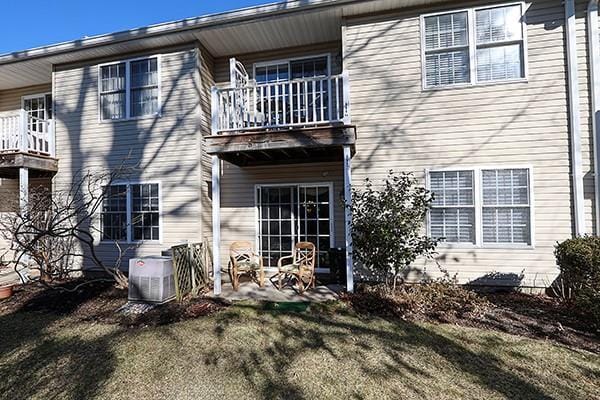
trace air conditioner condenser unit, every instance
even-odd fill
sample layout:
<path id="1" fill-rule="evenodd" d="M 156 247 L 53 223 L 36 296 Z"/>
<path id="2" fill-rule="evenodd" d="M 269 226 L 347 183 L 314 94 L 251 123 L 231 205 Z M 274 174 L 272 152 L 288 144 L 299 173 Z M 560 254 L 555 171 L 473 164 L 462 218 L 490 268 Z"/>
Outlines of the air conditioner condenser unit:
<path id="1" fill-rule="evenodd" d="M 165 303 L 175 298 L 175 286 L 172 261 L 171 257 L 157 256 L 147 256 L 149 257 L 133 258 L 129 260 L 129 283 L 128 300 L 134 302 Z"/>

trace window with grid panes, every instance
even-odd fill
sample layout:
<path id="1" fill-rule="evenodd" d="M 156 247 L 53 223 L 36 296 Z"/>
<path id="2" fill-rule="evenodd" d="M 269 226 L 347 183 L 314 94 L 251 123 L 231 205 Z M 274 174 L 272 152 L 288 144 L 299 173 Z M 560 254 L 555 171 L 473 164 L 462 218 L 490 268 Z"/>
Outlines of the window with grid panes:
<path id="1" fill-rule="evenodd" d="M 157 56 L 145 59 L 124 61 L 119 63 L 100 66 L 99 86 L 100 106 L 100 116 L 102 120 L 118 120 L 139 117 L 149 115 L 156 115 L 160 112 L 159 97 L 159 65 Z"/>
<path id="2" fill-rule="evenodd" d="M 483 243 L 498 243 L 531 244 L 531 239 L 529 191 L 529 174 L 527 169 L 498 169 L 496 170 L 482 170 L 482 177 L 482 213 Z"/>
<path id="3" fill-rule="evenodd" d="M 430 189 L 434 195 L 434 199 L 429 217 L 430 232 L 433 237 L 440 238 L 447 242 L 458 243 L 475 243 L 475 215 L 474 192 L 474 176 L 473 171 L 442 171 L 440 172 L 430 172 L 429 177 Z"/>
<path id="4" fill-rule="evenodd" d="M 113 185 L 106 188 L 106 194 L 103 202 L 102 225 L 102 236 L 103 240 L 127 240 L 127 185 Z"/>
<path id="5" fill-rule="evenodd" d="M 160 241 L 160 196 L 158 183 L 140 183 L 138 184 L 123 184 L 113 185 L 106 188 L 106 195 L 103 203 L 102 224 L 102 240 Z"/>
<path id="6" fill-rule="evenodd" d="M 523 4 L 513 4 L 489 7 L 473 8 L 452 12 L 423 16 L 423 47 L 424 51 L 423 80 L 426 88 L 513 80 L 525 77 L 525 26 L 523 18 Z"/>

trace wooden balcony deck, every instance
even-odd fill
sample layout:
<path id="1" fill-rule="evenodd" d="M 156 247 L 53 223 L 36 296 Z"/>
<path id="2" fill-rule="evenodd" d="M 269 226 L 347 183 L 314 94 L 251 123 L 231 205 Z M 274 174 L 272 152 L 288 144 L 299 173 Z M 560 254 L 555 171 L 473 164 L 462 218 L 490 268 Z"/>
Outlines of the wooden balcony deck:
<path id="1" fill-rule="evenodd" d="M 206 149 L 208 154 L 214 155 L 237 166 L 248 166 L 318 162 L 343 161 L 343 146 L 350 146 L 354 150 L 356 139 L 356 130 L 354 126 L 348 125 L 325 126 L 302 128 L 274 129 L 245 132 L 230 132 L 226 134 L 205 136 Z"/>
<path id="2" fill-rule="evenodd" d="M 28 115 L 24 110 L 0 114 L 0 178 L 18 178 L 20 168 L 28 168 L 32 177 L 52 176 L 58 169 L 58 162 L 55 156 L 54 144 L 55 142 L 53 121 L 36 118 Z"/>

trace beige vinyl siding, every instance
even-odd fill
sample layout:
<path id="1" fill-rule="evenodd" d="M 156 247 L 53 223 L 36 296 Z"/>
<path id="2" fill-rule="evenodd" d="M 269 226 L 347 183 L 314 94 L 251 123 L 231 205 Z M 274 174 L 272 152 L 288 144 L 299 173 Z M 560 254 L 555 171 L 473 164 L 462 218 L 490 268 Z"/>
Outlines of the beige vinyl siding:
<path id="1" fill-rule="evenodd" d="M 48 84 L 31 86 L 3 91 L 0 91 L 0 113 L 2 112 L 19 111 L 22 107 L 22 97 L 25 96 L 39 94 L 51 93 L 51 85 L 49 82 Z"/>
<path id="2" fill-rule="evenodd" d="M 504 167 L 528 165 L 533 166 L 534 220 L 535 240 L 533 248 L 460 248 L 450 245 L 440 245 L 437 260 L 450 276 L 456 275 L 461 282 L 478 281 L 497 283 L 509 282 L 524 273 L 523 286 L 548 286 L 557 274 L 553 253 L 553 244 L 572 235 L 569 137 L 565 57 L 564 10 L 560 0 L 533 1 L 526 14 L 529 67 L 529 82 L 485 85 L 452 89 L 422 90 L 421 74 L 420 11 L 412 11 L 391 15 L 348 20 L 345 37 L 344 64 L 350 75 L 352 120 L 358 127 L 357 153 L 353 160 L 353 184 L 360 186 L 366 177 L 377 180 L 383 178 L 389 169 L 411 171 L 423 180 L 426 169 L 447 168 L 467 168 L 480 165 Z M 441 276 L 435 263 L 420 260 L 408 277 Z M 441 10 L 451 10 L 465 5 L 456 3 Z M 496 279 L 490 279 L 494 273 L 499 274 Z"/>
<path id="3" fill-rule="evenodd" d="M 160 118 L 150 117 L 127 121 L 99 121 L 98 90 L 98 62 L 90 62 L 83 65 L 58 67 L 55 72 L 55 110 L 59 171 L 55 178 L 56 188 L 64 188 L 79 171 L 93 171 L 117 168 L 124 164 L 135 166 L 135 171 L 128 176 L 130 180 L 145 182 L 161 182 L 162 243 L 144 243 L 132 250 L 128 255 L 158 255 L 172 245 L 200 240 L 200 142 L 198 132 L 200 113 L 198 90 L 197 50 L 193 48 L 160 50 L 161 58 L 162 114 Z M 108 262 L 114 261 L 117 247 L 112 243 L 100 243 L 97 247 L 99 254 Z"/>

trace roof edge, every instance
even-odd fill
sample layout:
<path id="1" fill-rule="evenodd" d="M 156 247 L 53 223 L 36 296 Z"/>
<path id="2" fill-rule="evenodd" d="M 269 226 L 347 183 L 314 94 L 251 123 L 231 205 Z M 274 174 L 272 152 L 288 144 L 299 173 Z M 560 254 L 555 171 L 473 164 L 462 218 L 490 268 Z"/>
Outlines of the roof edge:
<path id="1" fill-rule="evenodd" d="M 294 0 L 290 1 L 277 2 L 237 9 L 230 11 L 210 14 L 161 23 L 120 31 L 92 36 L 8 53 L 0 54 L 0 65 L 5 64 L 80 50 L 103 45 L 153 36 L 201 28 L 249 21 L 276 15 L 291 13 L 330 6 L 337 6 L 365 1 L 367 0 Z"/>

